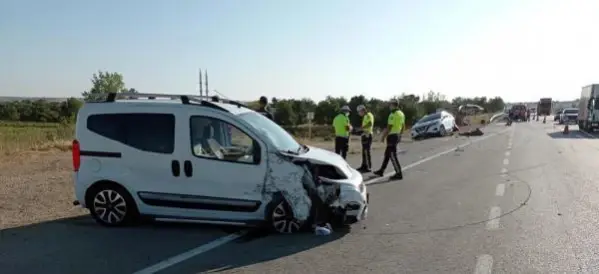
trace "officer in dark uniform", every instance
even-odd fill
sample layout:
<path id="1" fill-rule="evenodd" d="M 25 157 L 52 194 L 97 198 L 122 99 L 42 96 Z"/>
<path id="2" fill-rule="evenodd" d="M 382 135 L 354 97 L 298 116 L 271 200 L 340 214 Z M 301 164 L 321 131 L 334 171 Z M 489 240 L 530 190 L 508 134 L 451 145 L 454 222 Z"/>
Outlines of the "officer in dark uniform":
<path id="1" fill-rule="evenodd" d="M 364 105 L 359 105 L 357 108 L 359 115 L 362 116 L 362 133 L 361 137 L 362 147 L 362 163 L 359 168 L 357 168 L 358 171 L 366 173 L 367 172 L 371 172 L 372 163 L 371 158 L 371 146 L 373 137 L 374 121 L 374 116 L 372 112 L 368 111 Z"/>
<path id="2" fill-rule="evenodd" d="M 256 111 L 262 114 L 271 120 L 274 120 L 273 116 L 268 109 L 268 100 L 265 96 L 261 96 L 259 100 L 259 109 Z"/>
<path id="3" fill-rule="evenodd" d="M 373 173 L 379 176 L 384 176 L 384 173 L 390 159 L 396 173 L 389 179 L 395 180 L 399 180 L 403 179 L 402 170 L 397 155 L 397 147 L 401 137 L 405 124 L 405 116 L 401 110 L 399 110 L 399 106 L 397 101 L 391 101 L 390 106 L 391 112 L 388 118 L 387 126 L 384 131 L 382 141 L 386 141 L 386 147 L 384 155 L 384 159 L 382 163 L 381 168 Z"/>

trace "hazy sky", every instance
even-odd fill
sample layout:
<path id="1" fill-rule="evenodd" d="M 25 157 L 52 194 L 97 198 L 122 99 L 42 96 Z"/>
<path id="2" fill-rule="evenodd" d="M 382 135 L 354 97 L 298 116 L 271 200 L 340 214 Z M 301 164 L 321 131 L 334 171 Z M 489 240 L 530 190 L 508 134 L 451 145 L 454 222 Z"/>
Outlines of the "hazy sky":
<path id="1" fill-rule="evenodd" d="M 230 97 L 246 100 L 262 95 L 270 97 L 308 97 L 318 100 L 328 95 L 334 96 L 363 94 L 370 97 L 388 98 L 403 92 L 421 94 L 431 89 L 449 96 L 501 96 L 510 101 L 534 101 L 546 96 L 564 100 L 578 97 L 581 86 L 599 81 L 599 0 L 376 0 L 370 1 L 346 0 L 210 0 L 107 0 L 99 1 L 77 0 L 2 0 L 0 6 L 0 96 L 77 96 L 90 87 L 90 77 L 97 69 L 123 73 L 127 85 L 142 92 L 163 93 L 198 93 L 198 67 L 208 68 L 210 87 Z"/>

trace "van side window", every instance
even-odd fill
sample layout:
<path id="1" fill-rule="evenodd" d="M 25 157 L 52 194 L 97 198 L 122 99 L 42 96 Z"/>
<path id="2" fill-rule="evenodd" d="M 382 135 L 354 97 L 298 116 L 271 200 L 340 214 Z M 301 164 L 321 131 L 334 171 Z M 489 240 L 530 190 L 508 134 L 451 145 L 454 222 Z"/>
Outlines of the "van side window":
<path id="1" fill-rule="evenodd" d="M 254 163 L 254 140 L 245 133 L 236 127 L 224 121 L 208 117 L 194 116 L 190 118 L 191 149 L 194 155 L 199 157 L 215 159 L 234 162 L 249 163 Z"/>
<path id="2" fill-rule="evenodd" d="M 87 120 L 87 128 L 91 131 L 102 136 L 140 150 L 150 152 L 168 154 L 172 154 L 174 150 L 175 128 L 175 117 L 171 114 L 143 113 L 128 113 L 124 114 L 104 114 L 90 115 Z"/>

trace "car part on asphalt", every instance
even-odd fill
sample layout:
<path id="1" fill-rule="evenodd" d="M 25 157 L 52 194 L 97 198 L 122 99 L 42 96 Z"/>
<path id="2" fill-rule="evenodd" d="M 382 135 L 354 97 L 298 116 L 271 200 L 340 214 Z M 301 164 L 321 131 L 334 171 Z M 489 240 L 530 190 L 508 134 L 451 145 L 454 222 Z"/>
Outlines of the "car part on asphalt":
<path id="1" fill-rule="evenodd" d="M 461 133 L 460 132 L 460 136 L 468 136 L 466 137 L 475 136 L 481 136 L 485 134 L 478 128 L 475 129 L 467 132 Z"/>

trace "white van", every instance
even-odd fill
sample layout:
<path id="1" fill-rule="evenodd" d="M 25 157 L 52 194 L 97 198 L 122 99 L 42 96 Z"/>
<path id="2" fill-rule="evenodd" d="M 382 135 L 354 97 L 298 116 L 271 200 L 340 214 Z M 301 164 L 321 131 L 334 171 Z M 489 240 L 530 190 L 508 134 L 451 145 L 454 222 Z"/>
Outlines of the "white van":
<path id="1" fill-rule="evenodd" d="M 337 154 L 321 149 L 300 144 L 287 132 L 271 120 L 239 103 L 214 97 L 204 97 L 188 95 L 144 94 L 112 94 L 103 102 L 86 103 L 77 114 L 76 138 L 73 142 L 73 159 L 76 200 L 74 204 L 87 208 L 98 223 L 108 226 L 129 225 L 143 216 L 162 221 L 180 221 L 251 226 L 266 224 L 280 233 L 294 233 L 311 222 L 314 211 L 312 203 L 317 196 L 336 219 L 348 225 L 365 219 L 367 214 L 368 196 L 362 175 Z"/>

